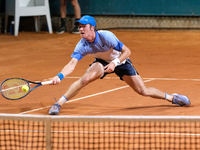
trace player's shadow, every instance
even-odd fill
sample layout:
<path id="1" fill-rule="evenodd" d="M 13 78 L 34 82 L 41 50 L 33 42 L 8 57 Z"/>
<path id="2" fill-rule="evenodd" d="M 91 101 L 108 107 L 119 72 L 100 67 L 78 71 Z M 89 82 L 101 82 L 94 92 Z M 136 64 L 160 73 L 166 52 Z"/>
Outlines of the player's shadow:
<path id="1" fill-rule="evenodd" d="M 164 108 L 165 106 L 165 108 L 174 107 L 178 107 L 180 106 L 172 105 L 158 105 L 154 106 L 141 106 L 133 107 L 129 107 L 121 109 L 122 110 L 129 110 L 140 109 L 153 108 L 162 108 L 160 107 Z"/>

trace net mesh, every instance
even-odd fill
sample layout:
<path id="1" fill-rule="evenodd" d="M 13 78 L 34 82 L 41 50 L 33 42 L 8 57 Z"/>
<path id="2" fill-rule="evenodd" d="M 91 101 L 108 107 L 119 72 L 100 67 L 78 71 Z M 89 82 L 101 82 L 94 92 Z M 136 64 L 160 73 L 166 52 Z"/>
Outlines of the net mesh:
<path id="1" fill-rule="evenodd" d="M 1 120 L 0 123 L 0 149 L 3 150 L 16 150 L 35 149 L 45 149 L 46 147 L 45 128 L 45 124 L 40 122 L 31 121 L 7 120 Z"/>
<path id="2" fill-rule="evenodd" d="M 141 150 L 164 150 L 168 149 L 181 150 L 193 150 L 200 149 L 200 117 L 159 117 L 154 116 L 144 117 L 133 117 L 135 116 L 123 117 L 112 116 L 106 117 L 101 116 L 96 117 L 86 116 L 61 116 L 56 117 L 46 116 L 16 116 L 18 115 L 10 116 L 4 116 L 0 115 L 0 150 L 27 150 L 31 149 L 38 150 L 78 150 L 84 150 L 88 149 L 97 150 L 124 150 L 128 149 Z"/>

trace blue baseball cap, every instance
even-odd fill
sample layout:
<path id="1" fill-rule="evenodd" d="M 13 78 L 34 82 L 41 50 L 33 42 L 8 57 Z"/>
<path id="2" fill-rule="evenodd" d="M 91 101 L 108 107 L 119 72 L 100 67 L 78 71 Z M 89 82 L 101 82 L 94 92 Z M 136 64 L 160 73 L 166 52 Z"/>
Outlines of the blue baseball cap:
<path id="1" fill-rule="evenodd" d="M 95 27 L 96 25 L 95 19 L 92 17 L 88 15 L 86 15 L 81 18 L 81 19 L 74 22 L 74 25 L 79 25 L 79 23 L 86 25 L 84 24 L 90 24 Z"/>

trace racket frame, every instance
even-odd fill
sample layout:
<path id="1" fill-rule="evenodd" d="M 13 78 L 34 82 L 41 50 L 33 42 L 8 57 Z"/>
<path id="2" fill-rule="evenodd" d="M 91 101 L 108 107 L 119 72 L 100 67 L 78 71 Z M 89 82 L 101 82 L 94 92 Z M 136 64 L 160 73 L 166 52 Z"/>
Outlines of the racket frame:
<path id="1" fill-rule="evenodd" d="M 13 77 L 11 78 L 6 79 L 1 83 L 0 87 L 1 95 L 5 98 L 9 100 L 18 100 L 24 98 L 26 96 L 32 91 L 36 88 L 42 85 L 52 84 L 52 81 L 38 82 L 40 81 L 36 82 L 32 81 L 24 79 L 25 78 Z M 13 80 L 11 79 L 17 79 L 22 80 L 26 82 L 27 82 L 27 84 L 29 88 L 29 90 L 24 96 L 17 98 L 13 99 L 15 98 L 9 98 L 5 96 L 2 92 L 3 92 L 2 87 L 3 83 L 9 80 Z M 31 89 L 30 83 L 34 84 L 38 84 L 32 88 Z"/>

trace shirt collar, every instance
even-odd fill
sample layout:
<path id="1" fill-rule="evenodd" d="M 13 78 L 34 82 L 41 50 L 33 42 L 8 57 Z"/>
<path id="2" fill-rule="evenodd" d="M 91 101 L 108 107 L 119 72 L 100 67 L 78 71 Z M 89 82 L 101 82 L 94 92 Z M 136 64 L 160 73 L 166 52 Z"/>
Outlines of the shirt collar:
<path id="1" fill-rule="evenodd" d="M 99 38 L 98 32 L 96 31 L 95 30 L 96 36 L 94 42 L 94 43 L 98 43 L 97 42 Z"/>

